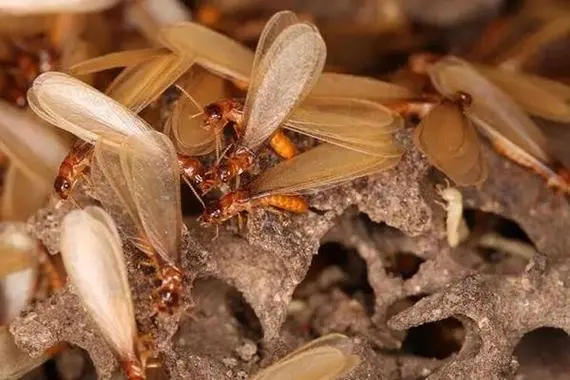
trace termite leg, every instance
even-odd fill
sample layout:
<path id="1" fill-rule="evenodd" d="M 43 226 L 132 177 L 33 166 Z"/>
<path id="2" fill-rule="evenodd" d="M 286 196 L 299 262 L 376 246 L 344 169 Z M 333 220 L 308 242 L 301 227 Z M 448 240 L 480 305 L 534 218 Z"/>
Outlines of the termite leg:
<path id="1" fill-rule="evenodd" d="M 146 379 L 145 371 L 142 365 L 138 359 L 131 358 L 121 361 L 121 366 L 128 380 L 142 380 Z"/>
<path id="2" fill-rule="evenodd" d="M 401 115 L 404 118 L 408 120 L 416 119 L 417 120 L 422 120 L 437 104 L 437 102 L 430 100 L 403 100 L 386 104 L 386 107 Z"/>

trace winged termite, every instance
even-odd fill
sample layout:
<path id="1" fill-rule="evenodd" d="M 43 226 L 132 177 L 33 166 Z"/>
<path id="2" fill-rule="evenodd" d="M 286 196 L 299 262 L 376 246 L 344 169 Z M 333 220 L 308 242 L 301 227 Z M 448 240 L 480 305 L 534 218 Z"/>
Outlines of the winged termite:
<path id="1" fill-rule="evenodd" d="M 416 129 L 414 135 L 414 144 L 427 156 L 431 163 L 453 180 L 457 185 L 464 186 L 477 185 L 483 182 L 487 176 L 487 167 L 482 154 L 478 135 L 474 127 L 464 113 L 471 103 L 471 98 L 468 94 L 459 92 L 452 97 L 445 99 L 424 118 Z"/>
<path id="2" fill-rule="evenodd" d="M 474 67 L 489 80 L 505 92 L 528 113 L 535 116 L 554 121 L 563 123 L 570 122 L 570 88 L 562 83 L 528 73 L 524 73 L 519 71 L 514 71 L 480 65 Z"/>
<path id="3" fill-rule="evenodd" d="M 337 185 L 341 183 L 389 169 L 395 166 L 399 160 L 399 156 L 385 157 L 380 157 L 345 149 L 331 144 L 323 143 L 287 161 L 282 162 L 264 172 L 242 190 L 228 193 L 218 200 L 209 204 L 201 217 L 202 224 L 219 224 L 244 211 L 251 211 L 257 207 L 275 208 L 298 213 L 307 211 L 309 205 L 298 194 L 311 192 L 323 188 Z"/>
<path id="4" fill-rule="evenodd" d="M 102 209 L 90 206 L 82 210 L 73 210 L 63 219 L 60 244 L 63 261 L 75 291 L 79 296 L 88 312 L 106 340 L 118 355 L 127 378 L 132 380 L 145 378 L 144 366 L 137 348 L 137 331 L 134 312 L 120 237 L 112 218 Z"/>
<path id="5" fill-rule="evenodd" d="M 103 10 L 111 7 L 118 3 L 121 0 L 75 0 L 71 1 L 67 0 L 3 0 L 0 4 L 0 12 L 15 15 L 25 15 L 42 14 L 64 12 L 93 12 Z"/>
<path id="6" fill-rule="evenodd" d="M 333 380 L 344 376 L 360 364 L 360 358 L 356 355 L 352 353 L 353 349 L 353 345 L 349 338 L 343 335 L 334 333 L 316 339 L 299 348 L 278 361 L 269 367 L 262 370 L 253 377 L 252 380 L 283 380 L 287 379 L 310 380 Z"/>
<path id="7" fill-rule="evenodd" d="M 75 135 L 86 142 L 92 144 L 101 139 L 111 143 L 119 144 L 128 136 L 139 136 L 153 129 L 146 122 L 120 104 L 88 85 L 63 73 L 51 72 L 40 75 L 35 81 L 28 94 L 30 106 L 34 112 L 47 121 Z M 61 164 L 59 180 L 55 183 L 56 191 L 64 198 L 77 180 L 77 176 L 87 167 L 86 162 L 90 150 L 83 144 L 79 143 L 68 155 Z M 202 171 L 201 164 L 196 160 L 186 156 L 179 156 L 180 170 L 195 180 L 200 177 L 196 174 Z M 73 165 L 80 164 L 79 168 Z"/>
<path id="8" fill-rule="evenodd" d="M 136 51 L 128 53 L 115 53 L 85 62 L 72 68 L 73 74 L 81 74 L 121 66 L 119 62 L 123 59 L 123 66 L 129 66 L 114 82 L 108 92 L 113 98 L 129 103 L 122 103 L 134 110 L 139 111 L 155 99 L 171 85 L 195 63 L 222 76 L 245 82 L 248 80 L 253 60 L 253 53 L 248 49 L 237 42 L 225 36 L 196 23 L 186 22 L 161 29 L 158 37 L 159 43 L 170 51 L 165 53 L 160 49 Z M 132 62 L 133 57 L 144 57 L 140 63 Z M 144 87 L 150 87 L 152 91 Z"/>
<path id="9" fill-rule="evenodd" d="M 472 98 L 473 102 L 469 108 L 464 111 L 467 116 L 490 140 L 497 150 L 522 165 L 533 169 L 539 174 L 547 178 L 549 185 L 568 191 L 568 171 L 552 154 L 546 138 L 535 124 L 510 97 L 495 86 L 466 62 L 455 57 L 445 57 L 428 67 L 428 73 L 435 88 L 445 96 L 451 96 L 458 92 L 468 93 Z"/>
<path id="10" fill-rule="evenodd" d="M 243 122 L 244 132 L 228 156 L 227 162 L 217 165 L 205 173 L 202 191 L 207 191 L 212 187 L 228 181 L 248 168 L 254 162 L 255 152 L 265 140 L 272 136 L 305 97 L 316 81 L 323 67 L 326 54 L 325 44 L 315 27 L 306 23 L 295 23 L 282 30 L 264 31 L 264 36 L 257 48 L 253 77 L 250 82 L 243 112 Z M 279 27 L 281 18 L 290 18 L 291 12 L 279 12 L 268 22 L 269 26 Z"/>
<path id="11" fill-rule="evenodd" d="M 182 224 L 179 183 L 180 171 L 175 150 L 170 140 L 160 132 L 148 131 L 144 135 L 128 138 L 119 148 L 100 140 L 95 147 L 95 161 L 93 165 L 93 175 L 98 176 L 93 185 L 96 196 L 110 213 L 123 214 L 121 225 L 128 237 L 151 261 L 161 282 L 155 294 L 159 311 L 173 314 L 178 307 L 182 290 L 182 273 L 177 267 L 180 245 L 180 239 Z"/>

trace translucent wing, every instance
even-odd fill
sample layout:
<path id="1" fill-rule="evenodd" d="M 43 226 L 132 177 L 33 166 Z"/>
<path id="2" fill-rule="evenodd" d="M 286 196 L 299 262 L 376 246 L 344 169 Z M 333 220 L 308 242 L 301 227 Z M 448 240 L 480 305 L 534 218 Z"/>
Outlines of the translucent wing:
<path id="1" fill-rule="evenodd" d="M 532 115 L 559 122 L 570 122 L 570 87 L 558 82 L 530 74 L 514 71 L 499 69 L 480 65 L 475 68 L 488 79 L 504 91 L 527 112 Z"/>
<path id="2" fill-rule="evenodd" d="M 308 24 L 295 24 L 284 30 L 277 38 L 260 63 L 250 85 L 244 108 L 244 123 L 246 130 L 242 140 L 242 145 L 254 150 L 270 136 L 289 116 L 312 88 L 322 70 L 326 55 L 326 48 L 321 36 L 315 28 Z"/>
<path id="3" fill-rule="evenodd" d="M 472 104 L 466 112 L 467 116 L 488 135 L 492 135 L 515 146 L 541 161 L 545 163 L 552 162 L 546 138 L 539 129 L 517 104 L 508 96 L 492 84 L 466 62 L 454 57 L 446 57 L 434 64 L 428 71 L 433 84 L 439 92 L 446 96 L 451 96 L 459 91 L 469 94 L 473 100 Z"/>
<path id="4" fill-rule="evenodd" d="M 16 166 L 11 164 L 6 171 L 2 190 L 1 209 L 1 216 L 2 220 L 17 221 L 25 221 L 43 206 L 47 201 L 49 196 L 53 189 L 52 183 L 40 182 L 34 180 L 25 174 Z"/>
<path id="5" fill-rule="evenodd" d="M 250 184 L 250 188 L 255 195 L 294 193 L 308 192 L 317 188 L 328 187 L 361 177 L 392 168 L 398 163 L 399 157 L 384 158 L 361 153 L 325 143 L 309 150 L 297 156 L 290 160 L 284 161 L 262 173 Z"/>
<path id="6" fill-rule="evenodd" d="M 223 79 L 197 67 L 193 69 L 192 75 L 185 79 L 181 85 L 185 92 L 191 95 L 195 102 L 194 103 L 187 95 L 181 94 L 175 105 L 168 123 L 168 127 L 175 143 L 177 147 L 177 151 L 190 155 L 203 155 L 211 153 L 215 150 L 216 136 L 215 131 L 211 128 L 204 128 L 201 117 L 194 117 L 199 111 L 196 104 L 209 104 L 220 99 L 223 99 L 225 94 Z"/>
<path id="7" fill-rule="evenodd" d="M 405 87 L 371 78 L 346 74 L 330 73 L 323 73 L 320 77 L 310 93 L 310 97 L 331 97 L 352 98 L 373 100 L 381 102 L 399 99 L 407 99 L 415 95 L 413 92 Z"/>
<path id="8" fill-rule="evenodd" d="M 140 64 L 126 68 L 113 82 L 106 91 L 107 95 L 134 112 L 138 113 L 153 101 L 157 99 L 166 89 L 174 83 L 193 65 L 194 61 L 193 57 L 179 56 L 175 54 L 164 54 L 146 61 Z"/>
<path id="9" fill-rule="evenodd" d="M 487 176 L 487 166 L 482 155 L 478 135 L 474 127 L 464 114 L 459 106 L 450 101 L 445 101 L 433 109 L 422 121 L 415 131 L 414 136 L 414 141 L 416 145 L 429 159 L 432 164 L 449 177 L 458 185 L 463 186 L 477 185 L 483 182 Z"/>
<path id="10" fill-rule="evenodd" d="M 392 134 L 404 125 L 401 118 L 386 107 L 366 100 L 343 98 L 317 98 L 309 97 L 298 107 L 285 124 L 285 128 L 320 139 L 326 142 L 373 155 L 384 156 L 399 156 L 399 151 L 394 149 L 392 141 Z"/>
<path id="11" fill-rule="evenodd" d="M 121 67 L 127 67 L 141 64 L 151 59 L 161 56 L 169 54 L 168 50 L 164 48 L 147 48 L 143 49 L 140 49 L 116 52 L 100 56 L 81 62 L 69 68 L 69 72 L 74 75 L 81 75 L 88 74 Z"/>
<path id="12" fill-rule="evenodd" d="M 121 0 L 34 0 L 3 0 L 0 4 L 0 12 L 15 15 L 26 15 L 65 12 L 94 12 L 103 10 L 111 7 L 118 3 Z"/>
<path id="13" fill-rule="evenodd" d="M 227 37 L 199 24 L 190 22 L 186 22 L 162 29 L 159 38 L 163 45 L 175 52 L 183 56 L 187 56 L 196 57 L 196 63 L 223 76 L 242 81 L 248 81 L 253 61 L 253 53 L 247 48 L 235 41 Z"/>
<path id="14" fill-rule="evenodd" d="M 264 27 L 257 44 L 256 50 L 251 72 L 255 73 L 259 64 L 270 48 L 279 34 L 285 30 L 286 28 L 300 22 L 297 17 L 292 11 L 280 11 L 273 15 L 268 21 Z"/>
<path id="15" fill-rule="evenodd" d="M 339 334 L 330 334 L 330 335 L 317 339 L 303 346 L 271 366 L 263 370 L 252 378 L 255 380 L 278 380 L 282 379 L 317 380 L 331 380 L 336 379 L 346 374 L 354 368 L 360 363 L 360 359 L 357 355 L 351 354 L 352 344 L 348 338 Z"/>
<path id="16" fill-rule="evenodd" d="M 137 241 L 140 237 L 142 230 L 142 225 L 138 214 L 136 205 L 134 201 L 121 166 L 120 157 L 120 151 L 121 147 L 114 144 L 107 144 L 103 139 L 96 143 L 94 151 L 94 158 L 91 164 L 91 180 L 95 196 L 102 204 L 105 208 L 119 224 L 123 232 L 132 240 Z"/>
<path id="17" fill-rule="evenodd" d="M 93 143 L 102 135 L 109 139 L 139 134 L 151 128 L 145 122 L 120 104 L 95 89 L 72 77 L 62 73 L 54 72 L 48 72 L 37 77 L 28 93 L 28 101 L 33 111 L 45 120 L 59 127 L 72 133 L 86 141 Z"/>
<path id="18" fill-rule="evenodd" d="M 44 184 L 52 183 L 60 163 L 69 150 L 69 143 L 60 137 L 52 127 L 42 123 L 31 115 L 4 102 L 0 102 L 0 150 L 9 157 L 13 165 L 32 180 Z"/>
<path id="19" fill-rule="evenodd" d="M 133 343 L 136 338 L 136 330 L 133 307 L 121 243 L 114 223 L 110 216 L 99 208 L 90 206 L 82 210 L 75 210 L 66 215 L 62 223 L 61 252 L 65 267 L 75 290 L 82 300 L 89 313 L 98 326 L 105 338 L 121 356 L 134 356 L 134 350 Z"/>
<path id="20" fill-rule="evenodd" d="M 36 241 L 28 234 L 24 223 L 0 223 L 0 297 L 1 301 L 0 310 L 0 325 L 8 324 L 19 315 L 21 310 L 26 306 L 32 297 L 38 273 L 38 264 L 36 249 Z"/>
<path id="21" fill-rule="evenodd" d="M 125 148 L 121 153 L 121 164 L 142 225 L 146 236 L 156 251 L 165 259 L 174 265 L 178 261 L 182 221 L 180 193 L 180 170 L 177 160 L 176 152 L 170 140 L 165 135 L 151 130 L 140 139 L 129 139 L 125 144 Z"/>

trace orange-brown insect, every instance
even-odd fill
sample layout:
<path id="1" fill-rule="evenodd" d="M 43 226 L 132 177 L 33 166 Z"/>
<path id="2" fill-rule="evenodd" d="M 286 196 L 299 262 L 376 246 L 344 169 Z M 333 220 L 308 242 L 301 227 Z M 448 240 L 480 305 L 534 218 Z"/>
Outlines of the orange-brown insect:
<path id="1" fill-rule="evenodd" d="M 414 134 L 414 141 L 417 147 L 426 155 L 433 165 L 447 175 L 457 184 L 461 186 L 479 185 L 487 178 L 487 167 L 482 155 L 480 143 L 476 130 L 464 113 L 470 106 L 472 101 L 471 96 L 460 91 L 451 98 L 446 98 L 422 119 Z"/>
<path id="2" fill-rule="evenodd" d="M 324 41 L 314 26 L 298 22 L 295 16 L 289 12 L 280 12 L 269 21 L 259 42 L 253 68 L 254 77 L 251 79 L 243 111 L 243 133 L 230 153 L 226 162 L 215 166 L 204 174 L 205 181 L 201 188 L 203 192 L 228 181 L 248 169 L 254 162 L 256 150 L 272 135 L 294 110 L 311 89 L 323 68 L 326 52 Z"/>
<path id="3" fill-rule="evenodd" d="M 182 274 L 177 265 L 179 257 L 182 222 L 180 199 L 180 173 L 176 153 L 170 140 L 160 132 L 148 131 L 143 134 L 126 139 L 120 146 L 107 143 L 103 140 L 96 142 L 92 172 L 95 177 L 94 188 L 97 197 L 108 211 L 120 218 L 123 229 L 130 241 L 148 257 L 157 274 L 160 283 L 155 290 L 154 295 L 158 311 L 173 314 L 179 309 L 182 290 Z"/>
<path id="4" fill-rule="evenodd" d="M 132 136 L 139 136 L 152 130 L 148 124 L 124 107 L 88 85 L 63 73 L 51 72 L 40 75 L 35 81 L 28 94 L 29 103 L 33 111 L 45 120 L 57 126 L 74 134 L 85 142 L 78 142 L 61 165 L 59 175 L 54 186 L 59 195 L 63 198 L 67 197 L 79 175 L 86 172 L 92 154 L 92 145 L 99 140 L 104 140 L 111 143 L 120 145 L 125 138 Z M 192 158 L 181 155 L 178 162 L 182 165 L 179 170 L 195 183 L 199 183 L 199 174 L 204 171 L 199 161 Z"/>
<path id="5" fill-rule="evenodd" d="M 330 144 L 323 143 L 286 161 L 280 163 L 264 172 L 244 188 L 227 194 L 220 199 L 209 204 L 200 219 L 204 225 L 218 224 L 233 217 L 244 211 L 251 211 L 257 208 L 264 208 L 279 209 L 296 213 L 302 213 L 308 211 L 308 203 L 299 195 L 301 194 L 336 185 L 340 183 L 376 173 L 393 167 L 399 161 L 399 157 L 380 157 L 354 151 Z"/>

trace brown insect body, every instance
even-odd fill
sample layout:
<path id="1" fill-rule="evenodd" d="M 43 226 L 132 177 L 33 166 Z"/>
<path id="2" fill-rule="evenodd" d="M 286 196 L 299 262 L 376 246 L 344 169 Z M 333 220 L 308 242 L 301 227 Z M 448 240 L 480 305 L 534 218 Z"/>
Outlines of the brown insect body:
<path id="1" fill-rule="evenodd" d="M 229 156 L 226 162 L 216 165 L 204 173 L 204 179 L 200 187 L 203 194 L 214 188 L 222 184 L 227 182 L 239 175 L 245 172 L 248 168 L 252 166 L 255 161 L 256 155 L 250 150 L 244 147 L 238 147 Z"/>
<path id="2" fill-rule="evenodd" d="M 64 159 L 60 165 L 57 177 L 54 182 L 54 189 L 61 199 L 67 199 L 74 186 L 78 179 L 79 175 L 86 173 L 89 169 L 91 158 L 93 154 L 93 146 L 87 142 L 82 140 L 78 140 Z"/>
<path id="3" fill-rule="evenodd" d="M 308 209 L 308 203 L 303 197 L 296 195 L 290 195 L 274 194 L 259 196 L 253 196 L 249 190 L 237 190 L 224 195 L 218 200 L 208 205 L 200 219 L 203 224 L 219 224 L 245 211 L 250 212 L 256 208 L 260 207 L 278 209 L 295 213 L 305 213 Z"/>

